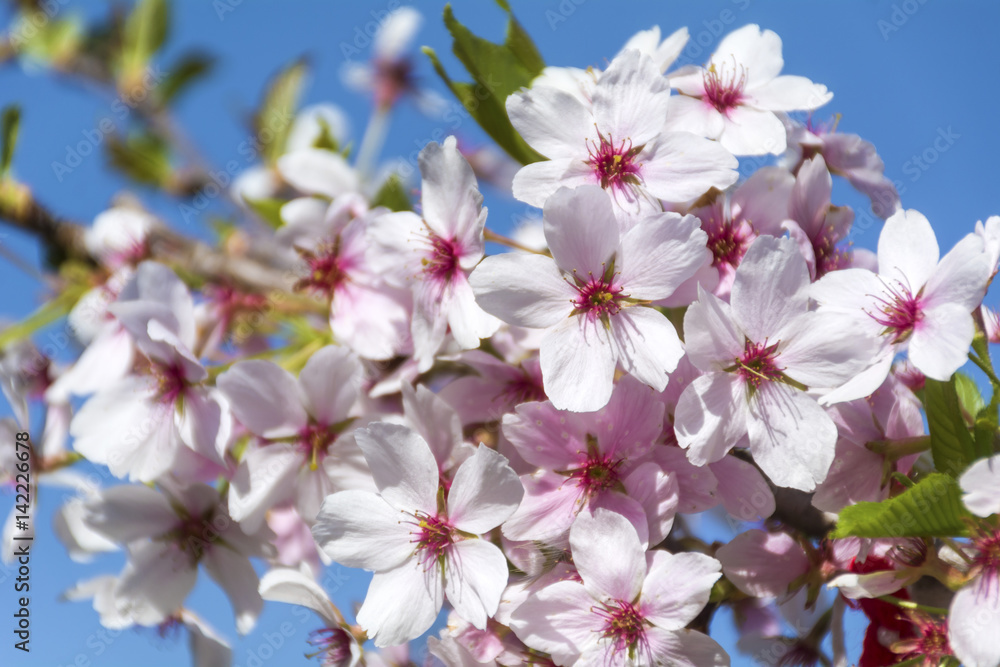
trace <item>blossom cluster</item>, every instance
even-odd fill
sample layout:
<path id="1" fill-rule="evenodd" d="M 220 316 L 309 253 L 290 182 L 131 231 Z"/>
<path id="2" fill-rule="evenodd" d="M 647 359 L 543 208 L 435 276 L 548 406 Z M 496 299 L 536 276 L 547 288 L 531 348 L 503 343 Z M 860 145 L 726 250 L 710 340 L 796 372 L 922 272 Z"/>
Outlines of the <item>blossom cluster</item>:
<path id="1" fill-rule="evenodd" d="M 832 92 L 802 76 L 786 74 L 778 35 L 749 24 L 725 36 L 704 66 L 675 66 L 689 33 L 639 32 L 602 68 L 549 67 L 503 101 L 512 130 L 541 158 L 524 166 L 448 137 L 419 152 L 419 206 L 389 206 L 379 196 L 392 164 L 377 175 L 349 154 L 343 113 L 328 104 L 300 111 L 281 157 L 242 176 L 232 188 L 242 202 L 278 201 L 279 226 L 243 241 L 289 278 L 286 293 L 262 293 L 191 274 L 157 259 L 151 241 L 160 223 L 149 213 L 122 205 L 99 215 L 85 237 L 99 277 L 67 316 L 84 350 L 71 365 L 28 362 L 39 352 L 25 342 L 3 356 L 4 389 L 24 427 L 29 403 L 44 404 L 46 420 L 36 453 L 43 479 L 79 491 L 57 514 L 55 530 L 75 560 L 124 549 L 123 570 L 81 582 L 67 597 L 90 600 L 106 628 L 184 625 L 199 665 L 231 664 L 229 644 L 186 605 L 199 576 L 210 576 L 230 600 L 237 633 L 250 633 L 267 599 L 314 610 L 317 627 L 304 651 L 327 665 L 407 665 L 407 643 L 424 635 L 447 608 L 447 622 L 427 648 L 444 665 L 730 665 L 729 655 L 709 634 L 713 611 L 729 606 L 739 627 L 739 648 L 767 664 L 847 664 L 836 630 L 848 606 L 869 620 L 860 665 L 943 664 L 953 656 L 972 667 L 1000 665 L 1000 454 L 995 453 L 997 393 L 988 405 L 964 385 L 956 437 L 972 451 L 958 464 L 935 445 L 943 413 L 930 411 L 972 355 L 998 391 L 987 346 L 1000 338 L 997 316 L 982 304 L 1000 258 L 1000 216 L 978 224 L 943 256 L 929 220 L 901 203 L 872 144 L 803 117 L 831 101 Z M 383 114 L 409 95 L 433 108 L 433 97 L 412 79 L 405 46 L 420 23 L 416 11 L 403 7 L 382 25 L 372 65 L 349 75 Z M 831 202 L 834 178 L 846 179 L 886 218 L 875 253 L 850 245 L 853 210 Z M 541 211 L 541 220 L 509 240 L 490 229 L 480 180 Z M 334 606 L 320 582 L 331 564 L 371 571 L 371 584 L 354 620 Z M 957 529 L 908 516 L 903 500 L 943 478 L 940 499 L 961 494 Z M 894 532 L 851 528 L 847 518 L 895 502 L 905 525 Z M 95 489 L 73 471 L 80 459 L 107 468 L 115 483 Z M 715 517 L 735 530 L 727 544 L 704 539 L 698 531 L 700 515 Z M 946 593 L 944 605 L 926 603 L 908 588 L 925 577 Z M 769 155 L 767 165 L 740 179 L 739 158 Z M 4 558 L 11 557 L 13 514 L 4 529 Z M 13 470 L 13 445 L 0 451 L 4 471 Z M 834 656 L 826 658 L 824 640 L 832 631 Z"/>

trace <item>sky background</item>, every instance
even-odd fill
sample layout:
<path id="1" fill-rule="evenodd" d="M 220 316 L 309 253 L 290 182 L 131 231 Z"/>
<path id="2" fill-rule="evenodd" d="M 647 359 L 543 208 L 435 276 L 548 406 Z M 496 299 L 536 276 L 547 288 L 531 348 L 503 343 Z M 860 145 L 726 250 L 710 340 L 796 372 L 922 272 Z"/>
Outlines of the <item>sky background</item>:
<path id="1" fill-rule="evenodd" d="M 816 114 L 820 120 L 841 113 L 840 130 L 861 135 L 875 144 L 886 164 L 886 173 L 899 183 L 904 207 L 922 211 L 935 227 L 943 252 L 973 228 L 974 222 L 1000 212 L 997 183 L 1000 142 L 997 121 L 1000 51 L 992 44 L 1000 17 L 1000 3 L 929 0 L 833 2 L 740 0 L 686 2 L 587 0 L 510 0 L 515 12 L 550 65 L 602 66 L 634 32 L 658 23 L 666 35 L 685 24 L 693 37 L 679 64 L 704 62 L 724 33 L 751 22 L 777 32 L 784 42 L 785 73 L 803 75 L 828 86 L 835 98 Z M 242 2 L 223 14 L 207 1 L 176 2 L 171 37 L 158 62 L 165 67 L 179 54 L 195 47 L 219 58 L 213 74 L 185 96 L 175 110 L 180 124 L 215 165 L 242 159 L 237 146 L 251 134 L 246 123 L 270 74 L 305 53 L 314 67 L 304 103 L 334 102 L 350 115 L 354 140 L 361 139 L 370 103 L 346 90 L 339 79 L 346 49 L 394 2 L 357 0 L 350 2 Z M 185 638 L 158 636 L 155 630 L 129 630 L 114 636 L 102 630 L 89 604 L 58 602 L 59 594 L 80 579 L 120 570 L 123 558 L 114 554 L 85 565 L 71 562 L 52 532 L 50 520 L 63 498 L 58 491 L 41 495 L 32 563 L 32 650 L 30 662 L 13 649 L 9 625 L 15 603 L 11 571 L 0 568 L 1 664 L 174 666 L 189 663 Z M 11 64 L 0 70 L 0 105 L 16 102 L 22 106 L 21 131 L 14 162 L 15 175 L 57 214 L 88 223 L 130 184 L 107 169 L 97 152 L 59 180 L 52 166 L 111 113 L 112 100 L 30 69 Z M 226 598 L 204 576 L 187 604 L 233 642 L 235 666 L 307 664 L 305 638 L 320 623 L 277 603 L 268 603 L 253 634 L 238 640 Z M 458 125 L 424 117 L 405 104 L 395 113 L 382 158 L 418 151 L 440 127 L 476 142 L 484 137 L 470 119 Z M 0 258 L 0 319 L 22 319 L 45 298 L 44 286 Z M 441 2 L 418 3 L 426 18 L 417 43 L 432 46 L 456 78 L 464 78 L 440 18 Z M 500 41 L 504 14 L 485 0 L 459 0 L 453 3 L 456 16 L 477 33 Z M 205 219 L 184 223 L 177 203 L 138 189 L 145 204 L 184 233 L 205 236 Z M 503 234 L 527 209 L 522 205 L 485 188 L 490 226 Z M 0 227 L 1 247 L 31 265 L 39 266 L 38 245 L 22 234 Z M 363 597 L 369 576 L 353 571 L 332 595 L 346 612 Z M 834 203 L 856 206 L 859 220 L 872 220 L 866 201 L 835 180 Z M 60 11 L 94 18 L 106 11 L 106 3 L 67 1 Z M 877 221 L 852 236 L 860 247 L 875 248 L 880 226 Z M 423 56 L 416 54 L 417 69 L 429 86 L 448 96 Z M 716 622 L 722 643 L 731 648 L 730 618 L 723 613 Z M 862 628 L 852 621 L 847 642 L 859 646 Z M 754 664 L 750 659 L 732 652 L 734 666 Z M 370 52 L 362 41 L 354 59 L 363 60 Z M 0 515 L 5 515 L 13 501 L 2 497 Z M 0 11 L 5 26 L 10 11 Z"/>

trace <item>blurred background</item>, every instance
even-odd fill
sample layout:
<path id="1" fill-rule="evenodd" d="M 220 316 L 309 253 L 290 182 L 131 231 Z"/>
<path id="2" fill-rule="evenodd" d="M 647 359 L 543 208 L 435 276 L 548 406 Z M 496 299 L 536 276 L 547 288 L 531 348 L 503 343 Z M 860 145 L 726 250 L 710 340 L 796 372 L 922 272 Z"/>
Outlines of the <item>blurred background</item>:
<path id="1" fill-rule="evenodd" d="M 975 222 L 1000 212 L 997 117 L 1000 52 L 992 44 L 1000 16 L 1000 4 L 992 2 L 913 0 L 861 0 L 845 3 L 803 1 L 723 0 L 690 2 L 587 0 L 510 0 L 511 7 L 550 65 L 603 66 L 634 32 L 659 24 L 665 35 L 686 25 L 692 37 L 678 64 L 704 63 L 723 34 L 751 22 L 778 33 L 784 42 L 785 73 L 805 76 L 833 90 L 833 100 L 813 117 L 823 122 L 840 113 L 839 131 L 859 134 L 876 145 L 906 207 L 924 212 L 937 231 L 942 253 L 973 228 Z M 167 72 L 181 55 L 196 51 L 212 58 L 215 66 L 174 105 L 176 124 L 216 170 L 235 160 L 242 171 L 255 165 L 245 146 L 254 133 L 249 123 L 271 75 L 302 56 L 310 65 L 302 105 L 327 102 L 340 106 L 349 117 L 351 141 L 359 143 L 372 108 L 371 100 L 344 87 L 344 69 L 371 58 L 371 36 L 386 12 L 403 4 L 397 0 L 355 0 L 351 2 L 206 0 L 173 3 L 169 37 L 153 64 Z M 115 96 L 55 75 L 38 63 L 9 60 L 0 67 L 0 106 L 17 102 L 23 112 L 12 172 L 58 215 L 88 223 L 126 190 L 183 234 L 210 239 L 212 218 L 233 213 L 219 200 L 192 215 L 189 202 L 134 184 L 109 167 L 100 146 L 83 156 L 79 143 L 99 144 L 94 134 L 106 118 L 123 130 L 133 121 Z M 36 538 L 32 552 L 32 651 L 29 658 L 14 649 L 6 623 L 0 623 L 0 664 L 173 666 L 190 663 L 184 634 L 151 630 L 104 631 L 88 602 L 61 602 L 60 594 L 79 580 L 121 569 L 122 555 L 110 555 L 86 564 L 72 563 L 51 530 L 51 517 L 64 498 L 61 491 L 44 489 L 36 513 Z M 238 638 L 226 597 L 203 576 L 188 604 L 232 643 L 235 666 L 307 665 L 307 633 L 321 626 L 318 619 L 269 602 L 253 634 Z M 21 320 L 46 299 L 46 287 L 31 274 L 43 265 L 38 243 L 22 233 L 0 225 L 0 322 Z M 380 161 L 402 158 L 413 163 L 422 145 L 452 133 L 473 146 L 490 141 L 472 120 L 458 113 L 425 115 L 407 100 L 393 111 Z M 454 101 L 417 47 L 431 45 L 455 78 L 466 79 L 441 19 L 442 2 L 412 3 L 425 17 L 411 55 L 420 83 L 454 108 Z M 454 0 L 456 17 L 480 36 L 501 41 L 505 15 L 494 3 L 481 0 Z M 874 250 L 881 224 L 865 200 L 836 178 L 832 203 L 856 208 L 854 243 Z M 363 598 L 369 575 L 334 567 L 323 584 L 348 616 Z M 534 210 L 484 186 L 489 226 L 504 235 Z M 53 20 L 76 17 L 85 25 L 105 19 L 111 9 L 104 1 L 48 0 Z M 735 650 L 731 616 L 717 614 L 712 633 L 731 652 L 734 666 L 756 664 Z M 9 619 L 15 604 L 11 569 L 0 570 L 0 618 Z M 856 660 L 864 628 L 863 619 L 851 614 L 846 639 Z M 704 518 L 706 535 L 726 541 L 728 529 Z M 0 22 L 6 32 L 17 11 L 7 2 L 0 11 Z M 14 496 L 0 496 L 0 516 L 7 516 Z M 43 344 L 50 332 L 43 329 L 35 339 Z"/>

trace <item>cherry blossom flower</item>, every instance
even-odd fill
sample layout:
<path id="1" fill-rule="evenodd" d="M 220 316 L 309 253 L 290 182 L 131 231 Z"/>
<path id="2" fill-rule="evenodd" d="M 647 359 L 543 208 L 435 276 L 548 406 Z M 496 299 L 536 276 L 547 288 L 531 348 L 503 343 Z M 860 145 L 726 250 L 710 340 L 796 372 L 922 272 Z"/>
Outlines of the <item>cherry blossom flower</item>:
<path id="1" fill-rule="evenodd" d="M 371 222 L 368 232 L 368 241 L 382 248 L 381 262 L 376 268 L 396 277 L 403 286 L 412 286 L 414 301 L 412 327 L 414 355 L 423 370 L 428 370 L 449 329 L 460 348 L 469 349 L 478 347 L 481 339 L 495 333 L 501 322 L 483 311 L 476 303 L 468 279 L 469 274 L 483 257 L 486 212 L 472 169 L 459 151 L 455 137 L 448 137 L 443 144 L 430 143 L 420 153 L 422 217 L 408 211 L 384 214 Z"/>
<path id="2" fill-rule="evenodd" d="M 549 586 L 526 600 L 514 612 L 509 626 L 528 647 L 549 653 L 557 665 L 600 664 L 729 666 L 729 660 L 720 646 L 703 634 L 682 628 L 695 618 L 708 601 L 712 586 L 720 575 L 720 564 L 714 559 L 698 553 L 672 554 L 666 551 L 645 551 L 635 530 L 628 520 L 612 511 L 599 509 L 593 517 L 583 516 L 575 523 L 570 535 L 573 559 L 582 581 L 562 581 Z"/>
<path id="3" fill-rule="evenodd" d="M 844 177 L 855 189 L 869 197 L 873 212 L 881 218 L 888 218 L 900 208 L 900 198 L 894 182 L 884 174 L 884 164 L 874 146 L 857 135 L 835 132 L 836 123 L 828 124 L 814 123 L 811 118 L 803 125 L 783 116 L 786 128 L 788 149 L 781 162 L 793 172 L 798 172 L 803 162 L 818 154 L 824 158 L 830 173 Z"/>
<path id="4" fill-rule="evenodd" d="M 259 591 L 263 599 L 302 606 L 314 611 L 325 626 L 310 633 L 309 643 L 317 650 L 306 657 L 318 657 L 324 667 L 353 667 L 361 661 L 362 648 L 350 627 L 319 584 L 311 577 L 295 569 L 289 568 L 274 568 L 260 579 Z"/>
<path id="5" fill-rule="evenodd" d="M 810 563 L 805 551 L 787 532 L 769 532 L 753 529 L 741 533 L 716 551 L 716 555 L 728 580 L 745 593 L 752 596 L 781 598 L 789 592 L 789 587 L 810 570 Z"/>
<path id="6" fill-rule="evenodd" d="M 135 265 L 147 255 L 146 237 L 157 225 L 156 219 L 144 211 L 122 207 L 116 207 L 103 212 L 95 217 L 93 225 L 85 231 L 84 242 L 89 252 L 112 271 L 126 265 Z"/>
<path id="7" fill-rule="evenodd" d="M 163 493 L 142 485 L 123 485 L 106 489 L 86 503 L 86 520 L 94 530 L 115 541 L 128 546 L 128 561 L 110 593 L 116 615 L 142 625 L 153 625 L 163 622 L 178 610 L 195 584 L 199 564 L 204 565 L 208 573 L 226 592 L 235 610 L 238 631 L 244 635 L 252 629 L 262 608 L 257 575 L 248 557 L 265 557 L 271 552 L 266 542 L 272 536 L 267 529 L 247 534 L 228 515 L 217 490 L 204 485 L 195 485 L 186 489 L 162 488 Z"/>
<path id="8" fill-rule="evenodd" d="M 850 319 L 840 314 L 809 312 L 809 272 L 793 240 L 762 236 L 753 243 L 736 273 L 730 305 L 705 292 L 686 312 L 684 326 L 688 354 L 693 364 L 704 372 L 681 395 L 675 414 L 675 431 L 679 445 L 687 449 L 689 459 L 698 466 L 718 460 L 734 446 L 748 443 L 756 462 L 775 484 L 810 491 L 826 476 L 834 455 L 837 436 L 836 425 L 806 390 L 838 387 L 870 364 L 875 342 L 848 336 Z"/>
<path id="9" fill-rule="evenodd" d="M 994 639 L 993 630 L 1000 626 L 1000 531 L 993 526 L 974 532 L 970 547 L 972 565 L 968 573 L 969 579 L 955 594 L 950 604 L 948 618 L 948 639 L 956 657 L 969 667 L 994 667 L 1000 663 L 1000 645 Z"/>
<path id="10" fill-rule="evenodd" d="M 601 185 L 615 203 L 615 212 L 625 230 L 641 216 L 662 210 L 657 199 L 678 202 L 695 198 L 713 187 L 723 189 L 736 181 L 736 159 L 718 144 L 686 132 L 663 132 L 663 120 L 672 101 L 670 86 L 650 57 L 630 48 L 615 58 L 597 80 L 591 105 L 555 86 L 543 85 L 511 95 L 506 104 L 510 121 L 531 147 L 549 159 L 527 165 L 514 178 L 513 191 L 516 198 L 539 208 L 561 187 L 576 187 L 587 184 Z"/>
<path id="11" fill-rule="evenodd" d="M 394 424 L 378 423 L 357 431 L 357 441 L 369 463 L 379 494 L 363 491 L 342 491 L 327 497 L 313 530 L 317 542 L 331 559 L 349 567 L 359 567 L 376 572 L 357 618 L 359 623 L 379 647 L 398 644 L 418 636 L 431 626 L 446 596 L 458 615 L 483 630 L 488 617 L 494 615 L 507 579 L 507 562 L 499 548 L 479 536 L 498 526 L 512 514 L 524 493 L 521 484 L 502 456 L 482 445 L 458 468 L 447 489 L 440 485 L 438 465 L 427 443 L 410 429 Z"/>
<path id="12" fill-rule="evenodd" d="M 819 303 L 821 312 L 839 312 L 853 318 L 853 329 L 881 337 L 882 346 L 874 367 L 849 386 L 860 395 L 870 394 L 885 378 L 895 353 L 905 348 L 913 365 L 928 377 L 945 381 L 966 361 L 975 330 L 972 313 L 981 303 L 989 278 L 989 261 L 982 239 L 974 234 L 967 235 L 942 259 L 934 233 L 926 217 L 914 210 L 900 210 L 886 221 L 878 242 L 878 273 L 859 268 L 831 272 L 816 282 L 809 294 Z"/>
<path id="13" fill-rule="evenodd" d="M 796 241 L 809 266 L 810 274 L 814 279 L 834 270 L 849 267 L 850 251 L 836 245 L 846 237 L 854 218 L 854 212 L 847 206 L 831 206 L 832 179 L 822 155 L 817 155 L 803 163 L 799 169 L 790 197 L 788 217 L 783 226 Z"/>
<path id="14" fill-rule="evenodd" d="M 261 525 L 268 509 L 294 498 L 297 512 L 308 523 L 312 524 L 325 497 L 338 489 L 371 489 L 370 477 L 362 455 L 349 432 L 361 384 L 362 370 L 359 360 L 346 347 L 326 346 L 312 355 L 297 379 L 274 363 L 262 360 L 240 361 L 217 378 L 218 389 L 229 399 L 234 417 L 259 439 L 244 455 L 232 480 L 229 495 L 229 513 L 248 530 L 254 531 Z"/>
<path id="15" fill-rule="evenodd" d="M 74 448 L 93 462 L 107 465 L 114 475 L 144 482 L 152 481 L 169 470 L 182 457 L 195 453 L 202 464 L 221 463 L 231 432 L 231 420 L 225 398 L 215 389 L 202 384 L 208 374 L 195 355 L 196 331 L 192 298 L 186 287 L 168 267 L 152 262 L 143 262 L 110 310 L 131 336 L 147 362 L 142 373 L 130 375 L 91 397 L 75 415 L 69 430 L 75 438 Z"/>
<path id="16" fill-rule="evenodd" d="M 1000 454 L 987 458 L 981 459 L 972 464 L 962 475 L 959 480 L 960 485 L 964 493 L 963 501 L 967 508 L 976 515 L 985 518 L 995 514 L 1000 514 Z"/>
<path id="17" fill-rule="evenodd" d="M 783 67 L 782 44 L 780 36 L 769 30 L 761 30 L 758 25 L 750 24 L 728 34 L 719 44 L 705 68 L 694 67 L 675 72 L 669 83 L 682 94 L 671 101 L 668 124 L 672 129 L 685 130 L 719 141 L 724 148 L 737 155 L 782 154 L 786 148 L 786 134 L 784 124 L 775 112 L 815 109 L 827 103 L 832 97 L 825 87 L 800 76 L 778 75 Z"/>
<path id="18" fill-rule="evenodd" d="M 655 389 L 662 390 L 683 352 L 676 330 L 662 314 L 647 306 L 650 301 L 666 298 L 706 260 L 705 236 L 694 217 L 665 213 L 648 217 L 624 234 L 620 234 L 608 199 L 598 187 L 585 186 L 572 190 L 564 187 L 547 200 L 544 211 L 546 237 L 553 258 L 514 252 L 486 258 L 470 278 L 480 306 L 510 324 L 548 330 L 539 350 L 545 392 L 556 408 L 591 412 L 605 406 L 611 395 L 616 365 Z"/>
<path id="19" fill-rule="evenodd" d="M 383 208 L 369 211 L 361 196 L 346 193 L 330 204 L 315 198 L 297 198 L 282 206 L 282 216 L 287 224 L 276 233 L 279 240 L 295 248 L 306 268 L 306 273 L 296 284 L 296 289 L 318 294 L 330 301 L 330 328 L 335 338 L 366 359 L 384 360 L 413 351 L 409 335 L 412 300 L 409 290 L 387 284 L 372 259 L 366 231 L 373 218 L 385 212 Z"/>
<path id="20" fill-rule="evenodd" d="M 541 471 L 521 477 L 526 493 L 517 511 L 504 525 L 503 532 L 508 539 L 554 541 L 567 533 L 579 514 L 602 507 L 616 511 L 631 520 L 643 542 L 654 544 L 661 542 L 670 530 L 677 505 L 678 485 L 674 475 L 653 461 L 650 455 L 661 432 L 663 406 L 651 390 L 629 376 L 619 381 L 608 404 L 600 411 L 582 414 L 556 410 L 549 401 L 523 404 L 503 418 L 503 432 L 526 461 L 539 467 Z"/>

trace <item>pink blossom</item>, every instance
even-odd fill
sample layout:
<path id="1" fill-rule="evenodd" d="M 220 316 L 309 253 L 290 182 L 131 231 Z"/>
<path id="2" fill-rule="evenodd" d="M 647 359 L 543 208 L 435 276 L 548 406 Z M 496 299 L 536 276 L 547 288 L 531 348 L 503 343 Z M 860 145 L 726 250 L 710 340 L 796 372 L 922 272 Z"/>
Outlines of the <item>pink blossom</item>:
<path id="1" fill-rule="evenodd" d="M 556 408 L 588 412 L 603 407 L 611 396 L 614 371 L 619 364 L 634 377 L 660 391 L 684 351 L 670 321 L 646 304 L 667 297 L 706 260 L 705 236 L 694 217 L 665 213 L 648 217 L 624 234 L 620 234 L 609 200 L 598 187 L 586 186 L 574 190 L 562 189 L 547 199 L 544 211 L 546 236 L 553 258 L 521 253 L 508 253 L 487 258 L 470 277 L 477 300 L 485 310 L 514 325 L 548 330 L 541 344 L 540 361 L 545 392 Z"/>

